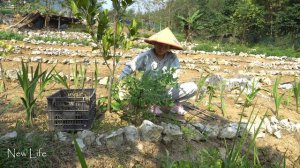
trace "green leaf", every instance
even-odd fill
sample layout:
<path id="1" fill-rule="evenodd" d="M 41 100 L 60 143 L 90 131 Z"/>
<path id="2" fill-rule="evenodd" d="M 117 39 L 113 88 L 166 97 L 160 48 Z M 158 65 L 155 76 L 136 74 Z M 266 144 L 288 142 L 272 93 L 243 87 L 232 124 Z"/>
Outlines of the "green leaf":
<path id="1" fill-rule="evenodd" d="M 88 167 L 85 160 L 84 156 L 75 138 L 73 140 L 77 156 L 78 156 L 80 163 L 82 168 L 88 168 Z"/>
<path id="2" fill-rule="evenodd" d="M 113 102 L 112 101 L 111 106 L 113 109 L 113 110 L 118 111 L 122 109 L 122 104 L 118 102 Z"/>
<path id="3" fill-rule="evenodd" d="M 78 13 L 78 8 L 75 2 L 73 1 L 75 0 L 71 0 L 70 2 L 70 6 L 74 15 L 78 15 L 79 11 Z"/>

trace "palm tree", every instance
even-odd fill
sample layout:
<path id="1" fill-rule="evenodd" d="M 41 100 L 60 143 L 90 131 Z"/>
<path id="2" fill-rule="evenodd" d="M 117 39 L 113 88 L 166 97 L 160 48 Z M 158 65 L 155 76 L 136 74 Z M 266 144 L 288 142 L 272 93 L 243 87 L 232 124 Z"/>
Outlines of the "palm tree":
<path id="1" fill-rule="evenodd" d="M 200 29 L 200 27 L 197 22 L 197 21 L 202 15 L 198 9 L 197 11 L 185 18 L 186 17 L 181 16 L 177 16 L 177 17 L 180 21 L 184 29 L 185 34 L 186 38 L 187 43 L 188 42 L 191 42 L 192 40 L 193 35 L 195 31 Z"/>

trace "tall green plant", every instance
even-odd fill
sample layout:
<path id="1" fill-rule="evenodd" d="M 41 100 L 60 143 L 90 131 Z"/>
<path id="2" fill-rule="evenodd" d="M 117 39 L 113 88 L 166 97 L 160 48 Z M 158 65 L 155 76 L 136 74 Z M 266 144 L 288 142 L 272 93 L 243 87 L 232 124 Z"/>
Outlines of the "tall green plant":
<path id="1" fill-rule="evenodd" d="M 99 72 L 97 63 L 95 60 L 95 66 L 94 73 L 93 78 L 94 76 L 93 83 L 93 89 L 94 87 L 96 91 L 97 90 L 98 84 L 100 80 L 98 79 L 99 77 Z"/>
<path id="2" fill-rule="evenodd" d="M 137 23 L 134 19 L 131 24 L 128 28 L 129 31 L 127 35 L 124 31 L 125 25 L 122 21 L 122 17 L 127 7 L 134 2 L 131 0 L 111 0 L 112 2 L 113 9 L 112 13 L 113 17 L 112 22 L 114 23 L 110 26 L 108 14 L 108 10 L 101 10 L 101 5 L 97 4 L 97 0 L 71 0 L 70 4 L 73 12 L 75 16 L 87 22 L 86 29 L 87 27 L 87 32 L 91 35 L 93 42 L 97 45 L 92 49 L 99 49 L 110 72 L 111 77 L 109 78 L 108 93 L 108 110 L 111 111 L 112 89 L 114 78 L 115 73 L 120 57 L 116 55 L 116 50 L 119 48 L 126 50 L 128 50 L 132 44 L 132 41 L 137 33 Z M 107 62 L 108 60 L 112 60 L 112 67 Z"/>
<path id="3" fill-rule="evenodd" d="M 276 115 L 278 118 L 280 103 L 281 105 L 281 101 L 284 95 L 284 94 L 279 95 L 278 91 L 278 87 L 280 82 L 280 77 L 277 77 L 273 86 L 272 95 L 273 99 L 274 97 L 275 111 Z"/>
<path id="4" fill-rule="evenodd" d="M 296 103 L 296 112 L 299 113 L 299 103 L 300 89 L 300 82 L 297 82 L 296 79 L 294 80 L 293 89 L 294 96 Z"/>
<path id="5" fill-rule="evenodd" d="M 21 69 L 17 74 L 19 84 L 20 84 L 24 94 L 21 98 L 23 104 L 26 110 L 27 117 L 26 118 L 27 126 L 31 127 L 32 123 L 33 111 L 38 97 L 40 97 L 44 90 L 48 82 L 52 79 L 52 75 L 51 74 L 55 67 L 53 67 L 48 73 L 46 69 L 46 71 L 40 72 L 40 68 L 41 64 L 40 65 L 39 63 L 34 72 L 35 73 L 31 72 L 33 75 L 30 80 L 28 73 L 29 75 L 29 69 L 28 64 L 26 64 L 22 61 L 21 65 Z M 35 94 L 37 84 L 41 78 L 41 82 L 40 89 L 36 98 L 35 99 L 34 92 Z"/>
<path id="6" fill-rule="evenodd" d="M 64 75 L 62 75 L 57 72 L 55 73 L 57 74 L 53 75 L 54 80 L 58 83 L 62 84 L 66 89 L 70 89 L 70 87 L 67 81 L 67 77 Z"/>

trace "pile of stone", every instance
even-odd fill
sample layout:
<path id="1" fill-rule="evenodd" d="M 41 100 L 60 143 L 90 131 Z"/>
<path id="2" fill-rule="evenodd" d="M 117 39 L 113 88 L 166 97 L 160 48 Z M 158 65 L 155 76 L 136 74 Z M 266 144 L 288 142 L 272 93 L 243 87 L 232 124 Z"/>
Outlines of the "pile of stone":
<path id="1" fill-rule="evenodd" d="M 76 140 L 82 150 L 85 150 L 88 146 L 95 145 L 110 148 L 116 148 L 124 144 L 129 143 L 134 144 L 140 141 L 146 141 L 168 143 L 184 139 L 195 141 L 204 141 L 212 138 L 229 139 L 235 138 L 237 136 L 241 136 L 250 135 L 252 138 L 257 134 L 256 138 L 264 138 L 267 133 L 278 138 L 282 138 L 282 131 L 284 130 L 291 133 L 300 133 L 300 123 L 294 123 L 287 119 L 279 120 L 274 116 L 269 119 L 265 118 L 262 120 L 258 118 L 254 121 L 250 121 L 250 122 L 242 120 L 241 124 L 235 123 L 229 123 L 224 125 L 195 123 L 189 124 L 183 124 L 180 126 L 162 122 L 159 126 L 145 119 L 142 124 L 138 127 L 132 125 L 117 129 L 119 130 L 101 134 L 97 134 L 88 130 L 77 132 Z M 55 135 L 55 139 L 62 142 L 71 143 L 72 141 L 72 135 L 66 132 L 57 132 Z M 17 137 L 17 131 L 12 131 L 0 137 L 0 140 L 8 140 Z"/>
<path id="2" fill-rule="evenodd" d="M 48 38 L 46 37 L 55 38 L 72 39 L 91 39 L 91 37 L 88 33 L 80 32 L 74 32 L 56 31 L 36 31 L 27 30 L 23 31 L 19 31 L 18 33 L 29 37 L 41 37 Z"/>

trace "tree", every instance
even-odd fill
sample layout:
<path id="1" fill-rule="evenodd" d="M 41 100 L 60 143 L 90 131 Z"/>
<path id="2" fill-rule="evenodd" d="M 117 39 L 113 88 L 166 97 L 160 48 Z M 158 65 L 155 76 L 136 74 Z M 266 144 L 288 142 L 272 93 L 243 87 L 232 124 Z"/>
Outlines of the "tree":
<path id="1" fill-rule="evenodd" d="M 296 3 L 292 5 L 285 8 L 285 10 L 279 12 L 276 20 L 276 24 L 278 28 L 278 30 L 281 35 L 285 35 L 290 34 L 292 38 L 291 39 L 292 47 L 296 50 L 298 50 L 300 47 L 300 24 L 300 3 Z"/>
<path id="2" fill-rule="evenodd" d="M 112 92 L 115 72 L 119 61 L 121 56 L 116 54 L 116 50 L 119 48 L 126 50 L 132 45 L 132 41 L 137 33 L 137 23 L 134 19 L 128 28 L 129 32 L 127 35 L 124 31 L 125 25 L 122 21 L 122 19 L 127 7 L 134 2 L 131 0 L 111 0 L 113 5 L 113 23 L 111 26 L 109 22 L 108 10 L 102 10 L 101 5 L 97 4 L 97 0 L 71 0 L 71 7 L 74 15 L 82 20 L 86 20 L 87 24 L 86 27 L 88 32 L 91 36 L 93 41 L 96 45 L 96 47 L 93 47 L 93 50 L 100 50 L 103 58 L 110 72 L 110 76 L 108 86 L 108 111 L 111 111 L 112 101 Z M 108 60 L 112 60 L 112 66 L 108 65 Z"/>
<path id="3" fill-rule="evenodd" d="M 243 43 L 247 41 L 255 42 L 258 37 L 261 33 L 261 31 L 264 26 L 264 13 L 262 9 L 249 1 L 245 1 L 247 2 L 242 2 L 238 4 L 236 11 L 233 14 L 231 18 L 231 22 L 233 27 L 234 33 L 236 35 L 240 38 Z"/>
<path id="4" fill-rule="evenodd" d="M 178 16 L 178 18 L 181 22 L 184 29 L 185 34 L 186 38 L 187 43 L 192 41 L 193 33 L 197 30 L 199 29 L 199 23 L 198 25 L 197 21 L 201 16 L 202 15 L 199 10 L 193 13 L 194 14 L 187 16 L 189 17 Z"/>

